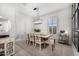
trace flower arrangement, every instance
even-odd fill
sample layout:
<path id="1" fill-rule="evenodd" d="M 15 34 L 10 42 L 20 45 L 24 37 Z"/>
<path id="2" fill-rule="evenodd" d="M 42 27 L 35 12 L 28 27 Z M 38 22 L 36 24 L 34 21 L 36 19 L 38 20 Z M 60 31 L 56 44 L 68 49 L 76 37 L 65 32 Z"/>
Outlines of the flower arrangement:
<path id="1" fill-rule="evenodd" d="M 35 32 L 40 32 L 40 29 L 34 29 Z"/>

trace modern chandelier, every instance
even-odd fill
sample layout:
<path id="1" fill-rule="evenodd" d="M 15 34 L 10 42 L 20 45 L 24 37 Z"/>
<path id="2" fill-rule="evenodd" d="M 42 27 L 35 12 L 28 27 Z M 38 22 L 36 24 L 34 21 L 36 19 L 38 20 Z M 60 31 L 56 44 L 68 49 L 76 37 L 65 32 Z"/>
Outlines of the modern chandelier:
<path id="1" fill-rule="evenodd" d="M 35 20 L 40 20 L 39 12 L 39 8 L 38 7 L 33 9 L 35 12 L 36 13 Z"/>

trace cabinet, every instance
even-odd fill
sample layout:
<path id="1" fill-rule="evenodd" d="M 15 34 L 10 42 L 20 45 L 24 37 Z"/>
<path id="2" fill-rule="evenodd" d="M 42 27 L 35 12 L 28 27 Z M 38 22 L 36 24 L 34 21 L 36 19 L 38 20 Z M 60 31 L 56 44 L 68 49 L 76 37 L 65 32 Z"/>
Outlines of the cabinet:
<path id="1" fill-rule="evenodd" d="M 60 33 L 58 42 L 60 43 L 69 45 L 69 35 L 64 33 Z"/>
<path id="2" fill-rule="evenodd" d="M 0 45 L 0 56 L 6 55 L 5 54 L 5 50 L 4 52 L 5 47 L 4 49 L 4 44 L 2 42 Z"/>
<path id="3" fill-rule="evenodd" d="M 0 38 L 0 56 L 9 56 L 15 54 L 15 39 L 13 38 L 8 37 L 6 38 Z"/>

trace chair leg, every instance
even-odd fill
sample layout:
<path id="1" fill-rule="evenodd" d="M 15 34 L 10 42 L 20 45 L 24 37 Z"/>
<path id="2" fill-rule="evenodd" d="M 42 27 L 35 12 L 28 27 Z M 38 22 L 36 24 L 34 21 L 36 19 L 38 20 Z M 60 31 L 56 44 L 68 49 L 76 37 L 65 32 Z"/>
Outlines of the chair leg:
<path id="1" fill-rule="evenodd" d="M 30 41 L 28 39 L 28 43 L 30 46 Z"/>
<path id="2" fill-rule="evenodd" d="M 34 46 L 36 46 L 36 43 L 34 41 Z"/>
<path id="3" fill-rule="evenodd" d="M 27 41 L 26 39 L 26 43 L 27 45 Z"/>
<path id="4" fill-rule="evenodd" d="M 33 43 L 33 47 L 35 45 L 34 41 Z"/>
<path id="5" fill-rule="evenodd" d="M 34 45 L 35 47 L 35 43 L 34 41 Z"/>
<path id="6" fill-rule="evenodd" d="M 41 51 L 42 48 L 40 43 L 40 47 L 39 47 Z"/>
<path id="7" fill-rule="evenodd" d="M 31 41 L 29 41 L 29 45 L 31 45 Z"/>
<path id="8" fill-rule="evenodd" d="M 27 44 L 29 44 L 29 41 L 27 41 Z"/>
<path id="9" fill-rule="evenodd" d="M 46 48 L 46 44 L 44 42 L 44 48 Z"/>
<path id="10" fill-rule="evenodd" d="M 54 49 L 55 47 L 55 38 L 54 40 Z"/>
<path id="11" fill-rule="evenodd" d="M 54 48 L 54 45 L 52 45 L 52 52 Z"/>
<path id="12" fill-rule="evenodd" d="M 36 44 L 35 42 L 35 46 L 36 48 Z"/>

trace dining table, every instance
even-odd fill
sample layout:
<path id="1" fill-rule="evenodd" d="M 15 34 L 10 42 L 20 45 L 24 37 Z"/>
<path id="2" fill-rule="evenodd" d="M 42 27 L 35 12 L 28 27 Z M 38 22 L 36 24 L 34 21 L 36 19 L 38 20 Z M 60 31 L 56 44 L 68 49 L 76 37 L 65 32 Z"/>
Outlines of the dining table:
<path id="1" fill-rule="evenodd" d="M 49 39 L 52 35 L 53 34 L 40 34 L 40 36 L 39 36 L 41 39 L 41 41 L 45 41 Z"/>
<path id="2" fill-rule="evenodd" d="M 40 42 L 41 40 L 41 43 L 45 44 L 43 45 L 45 46 L 47 40 L 48 42 L 49 38 L 53 35 L 51 34 L 34 34 L 41 38 Z"/>

